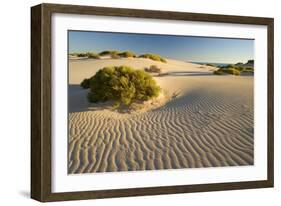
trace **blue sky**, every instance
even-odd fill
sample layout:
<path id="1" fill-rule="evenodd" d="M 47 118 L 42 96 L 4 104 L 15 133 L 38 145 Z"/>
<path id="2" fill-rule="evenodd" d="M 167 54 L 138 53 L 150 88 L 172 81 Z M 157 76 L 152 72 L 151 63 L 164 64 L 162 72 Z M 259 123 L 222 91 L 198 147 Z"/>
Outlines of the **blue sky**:
<path id="1" fill-rule="evenodd" d="M 89 31 L 69 31 L 69 53 L 76 52 L 83 52 L 92 51 L 97 53 L 106 50 L 118 50 L 122 51 L 129 50 L 138 54 L 149 53 L 155 53 L 167 58 L 172 58 L 187 61 L 200 62 L 229 63 L 246 62 L 250 59 L 254 59 L 254 40 L 244 39 L 211 38 L 205 37 L 183 36 L 158 35 L 152 34 L 140 34 L 118 33 L 97 32 Z"/>

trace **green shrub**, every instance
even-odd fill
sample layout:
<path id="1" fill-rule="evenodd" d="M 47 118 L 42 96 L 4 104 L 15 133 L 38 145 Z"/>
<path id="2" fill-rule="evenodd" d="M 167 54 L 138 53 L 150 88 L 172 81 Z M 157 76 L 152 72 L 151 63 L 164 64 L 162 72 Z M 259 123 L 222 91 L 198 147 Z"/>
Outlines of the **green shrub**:
<path id="1" fill-rule="evenodd" d="M 167 62 L 164 58 L 160 56 L 161 55 L 147 53 L 147 54 L 140 55 L 139 58 L 147 58 L 155 61 L 159 61 L 165 63 Z"/>
<path id="2" fill-rule="evenodd" d="M 107 51 L 100 52 L 99 55 L 101 56 L 110 55 L 110 56 L 114 55 L 118 55 L 120 52 L 116 50 L 105 50 Z"/>
<path id="3" fill-rule="evenodd" d="M 136 54 L 130 51 L 125 51 L 117 54 L 120 55 L 118 56 L 125 58 L 132 57 L 136 57 Z"/>
<path id="4" fill-rule="evenodd" d="M 244 68 L 243 72 L 254 72 L 254 68 L 250 67 L 245 67 L 247 68 Z"/>
<path id="5" fill-rule="evenodd" d="M 239 66 L 238 64 L 235 65 L 231 64 L 230 64 L 228 65 L 220 68 L 223 70 L 224 74 L 225 73 L 237 75 L 241 75 L 240 74 L 245 72 L 250 73 L 254 73 L 254 68 L 252 67 Z"/>
<path id="6" fill-rule="evenodd" d="M 245 67 L 242 73 L 254 74 L 254 69 L 250 67 L 247 67 L 246 69 Z"/>
<path id="7" fill-rule="evenodd" d="M 235 68 L 235 65 L 231 64 L 229 64 L 223 67 L 224 68 Z"/>
<path id="8" fill-rule="evenodd" d="M 98 54 L 92 52 L 88 52 L 86 53 L 88 58 L 95 59 L 99 59 L 100 58 Z"/>
<path id="9" fill-rule="evenodd" d="M 117 108 L 122 104 L 129 105 L 134 102 L 139 100 L 142 101 L 146 101 L 154 97 L 158 96 L 160 91 L 160 87 L 156 83 L 152 76 L 145 72 L 140 70 L 134 70 L 133 68 L 125 66 L 116 66 L 112 67 L 105 67 L 97 72 L 94 76 L 90 78 L 89 82 L 90 92 L 88 95 L 88 100 L 91 102 L 103 102 L 111 100 L 115 102 L 114 107 Z"/>
<path id="10" fill-rule="evenodd" d="M 222 71 L 216 70 L 212 72 L 214 73 L 212 74 L 219 75 L 223 75 L 224 73 Z"/>
<path id="11" fill-rule="evenodd" d="M 79 53 L 78 52 L 77 57 L 87 57 L 87 54 L 85 53 Z"/>
<path id="12" fill-rule="evenodd" d="M 224 72 L 230 74 L 235 75 L 239 75 L 242 73 L 240 71 L 234 68 L 228 68 L 230 69 L 225 69 Z"/>
<path id="13" fill-rule="evenodd" d="M 145 68 L 146 73 L 147 72 L 154 73 L 161 73 L 161 68 L 157 67 L 157 65 L 152 65 L 148 68 Z"/>
<path id="14" fill-rule="evenodd" d="M 234 68 L 221 68 L 217 70 L 212 73 L 216 75 L 229 74 L 236 75 L 240 75 L 241 73 L 240 71 Z"/>
<path id="15" fill-rule="evenodd" d="M 87 79 L 87 78 L 83 80 L 80 84 L 81 87 L 85 89 L 91 88 L 90 87 L 90 79 Z"/>
<path id="16" fill-rule="evenodd" d="M 233 68 L 241 72 L 243 72 L 244 68 L 245 67 L 240 66 L 237 66 L 233 67 Z"/>

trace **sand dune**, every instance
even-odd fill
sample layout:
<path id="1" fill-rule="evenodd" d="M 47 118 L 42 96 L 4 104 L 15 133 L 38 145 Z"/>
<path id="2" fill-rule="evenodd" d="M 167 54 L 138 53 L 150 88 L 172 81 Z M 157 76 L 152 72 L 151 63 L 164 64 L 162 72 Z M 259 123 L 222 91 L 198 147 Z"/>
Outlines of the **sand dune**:
<path id="1" fill-rule="evenodd" d="M 249 76 L 240 77 L 227 75 L 223 76 L 215 76 L 209 71 L 213 68 L 169 59 L 167 64 L 144 59 L 118 59 L 116 60 L 71 60 L 69 66 L 69 169 L 69 173 L 107 172 L 164 169 L 211 167 L 247 165 L 252 165 L 254 152 L 253 127 L 253 77 Z M 122 114 L 108 110 L 89 110 L 89 104 L 86 99 L 87 90 L 81 89 L 78 85 L 83 78 L 87 78 L 104 66 L 117 65 L 127 65 L 142 69 L 153 64 L 160 66 L 165 72 L 169 72 L 169 75 L 155 78 L 161 87 L 173 97 L 165 105 L 147 112 L 138 114 Z"/>
<path id="2" fill-rule="evenodd" d="M 95 60 L 96 59 L 88 60 L 83 58 L 79 60 L 70 60 L 69 65 L 70 69 L 69 74 L 69 84 L 79 84 L 84 78 L 88 78 L 96 73 L 100 69 L 106 66 L 119 66 L 123 65 L 130 66 L 136 69 L 143 69 L 152 65 L 156 65 L 161 68 L 163 73 L 168 72 L 175 72 L 175 74 L 178 72 L 186 72 L 187 75 L 189 71 L 191 75 L 196 73 L 199 74 L 205 72 L 211 73 L 210 70 L 215 68 L 208 66 L 204 66 L 199 65 L 176 60 L 168 59 L 166 63 L 159 62 L 148 59 L 142 58 L 130 58 Z"/>

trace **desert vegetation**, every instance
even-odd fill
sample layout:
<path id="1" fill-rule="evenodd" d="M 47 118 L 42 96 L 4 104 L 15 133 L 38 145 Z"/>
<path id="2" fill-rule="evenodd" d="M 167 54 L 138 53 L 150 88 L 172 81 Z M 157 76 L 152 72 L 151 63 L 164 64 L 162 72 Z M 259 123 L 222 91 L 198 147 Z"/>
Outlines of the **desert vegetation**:
<path id="1" fill-rule="evenodd" d="M 79 53 L 75 55 L 78 57 L 87 57 L 87 53 Z"/>
<path id="2" fill-rule="evenodd" d="M 91 88 L 90 87 L 90 79 L 92 78 L 87 79 L 87 78 L 83 80 L 80 84 L 81 87 L 85 89 Z"/>
<path id="3" fill-rule="evenodd" d="M 136 57 L 136 54 L 135 53 L 131 51 L 127 51 L 121 52 L 117 50 L 105 50 L 107 51 L 100 52 L 99 55 L 102 56 L 110 56 L 112 58 L 123 58 Z"/>
<path id="4" fill-rule="evenodd" d="M 161 73 L 161 68 L 160 68 L 156 65 L 152 65 L 148 68 L 143 69 L 147 72 L 152 73 Z"/>
<path id="5" fill-rule="evenodd" d="M 244 68 L 243 72 L 255 73 L 254 72 L 254 68 L 250 67 L 245 67 L 247 68 Z"/>
<path id="6" fill-rule="evenodd" d="M 157 54 L 153 54 L 149 53 L 138 56 L 133 52 L 131 51 L 125 51 L 121 52 L 117 50 L 106 50 L 99 53 L 89 52 L 83 52 L 79 53 L 77 52 L 69 54 L 72 56 L 81 57 L 85 57 L 93 59 L 99 59 L 104 56 L 109 56 L 114 59 L 123 58 L 130 58 L 128 57 L 135 58 L 147 58 L 155 61 L 159 61 L 164 63 L 168 62 L 164 58 Z"/>
<path id="7" fill-rule="evenodd" d="M 155 54 L 151 54 L 149 53 L 138 56 L 133 52 L 131 51 L 123 51 L 121 52 L 117 50 L 106 50 L 99 53 L 89 52 L 77 52 L 69 54 L 72 56 L 81 57 L 85 57 L 93 59 L 100 59 L 100 58 L 105 56 L 109 56 L 114 59 L 123 58 L 147 58 L 156 61 L 158 61 L 166 63 L 166 59 L 165 59 L 159 55 Z"/>
<path id="8" fill-rule="evenodd" d="M 88 58 L 93 59 L 99 59 L 100 57 L 97 53 L 91 52 L 87 52 L 86 54 Z"/>
<path id="9" fill-rule="evenodd" d="M 116 59 L 120 58 L 119 53 L 120 55 L 120 51 L 116 50 L 107 50 L 102 52 L 101 53 L 100 51 L 99 56 L 109 56 L 114 59 Z"/>
<path id="10" fill-rule="evenodd" d="M 76 57 L 83 57 L 93 59 L 98 59 L 100 58 L 99 55 L 93 52 L 84 52 L 78 53 L 80 52 L 74 52 L 76 53 L 72 53 L 69 55 Z"/>
<path id="11" fill-rule="evenodd" d="M 235 64 L 230 64 L 226 66 L 222 67 L 221 67 L 217 70 L 214 71 L 213 74 L 217 75 L 230 74 L 235 75 L 239 75 L 248 73 L 249 74 L 253 74 L 254 72 L 254 68 L 252 67 L 247 67 L 240 65 L 240 62 L 238 67 L 238 64 L 234 65 Z"/>
<path id="12" fill-rule="evenodd" d="M 148 53 L 144 54 L 143 54 L 138 57 L 141 58 L 147 58 L 155 61 L 159 61 L 165 63 L 167 62 L 164 58 L 159 55 L 155 54 Z"/>
<path id="13" fill-rule="evenodd" d="M 99 55 L 102 56 L 110 55 L 110 56 L 114 55 L 118 55 L 120 52 L 117 50 L 107 50 L 100 52 Z"/>
<path id="14" fill-rule="evenodd" d="M 146 101 L 150 99 L 159 95 L 161 89 L 160 88 L 150 74 L 140 70 L 136 70 L 130 67 L 126 66 L 114 66 L 112 67 L 105 67 L 98 71 L 95 75 L 88 79 L 83 80 L 80 85 L 84 88 L 88 88 L 91 90 L 88 94 L 88 101 L 95 103 L 99 102 L 114 101 L 114 108 L 119 108 L 121 104 L 129 106 L 134 102 L 139 101 Z"/>
<path id="15" fill-rule="evenodd" d="M 125 58 L 133 57 L 134 59 L 136 56 L 136 54 L 134 52 L 130 51 L 125 51 L 117 54 L 120 55 L 118 56 Z"/>
<path id="16" fill-rule="evenodd" d="M 220 75 L 227 74 L 237 75 L 236 76 L 241 74 L 242 73 L 238 70 L 234 68 L 221 68 L 217 70 L 216 69 L 213 73 L 216 75 Z"/>

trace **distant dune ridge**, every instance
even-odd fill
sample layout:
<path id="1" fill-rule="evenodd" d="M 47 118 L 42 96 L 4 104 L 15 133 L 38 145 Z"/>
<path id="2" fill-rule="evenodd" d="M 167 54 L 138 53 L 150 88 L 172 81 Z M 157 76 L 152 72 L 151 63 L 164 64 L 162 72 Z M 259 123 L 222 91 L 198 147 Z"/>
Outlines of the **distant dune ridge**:
<path id="1" fill-rule="evenodd" d="M 239 76 L 227 75 L 219 76 L 213 75 L 214 67 L 184 62 L 170 59 L 166 59 L 166 63 L 145 58 L 122 58 L 113 59 L 69 60 L 69 148 L 68 161 L 69 165 L 68 172 L 72 174 L 77 173 L 107 172 L 188 168 L 254 165 L 254 131 L 253 126 L 254 122 L 253 103 L 253 76 Z M 79 85 L 83 79 L 91 77 L 100 69 L 106 66 L 118 66 L 121 65 L 131 66 L 137 69 L 144 69 L 154 65 L 161 68 L 161 74 L 152 74 L 168 98 L 165 103 L 141 113 L 121 113 L 102 108 L 94 107 L 88 102 L 86 96 L 88 91 L 83 89 Z"/>

